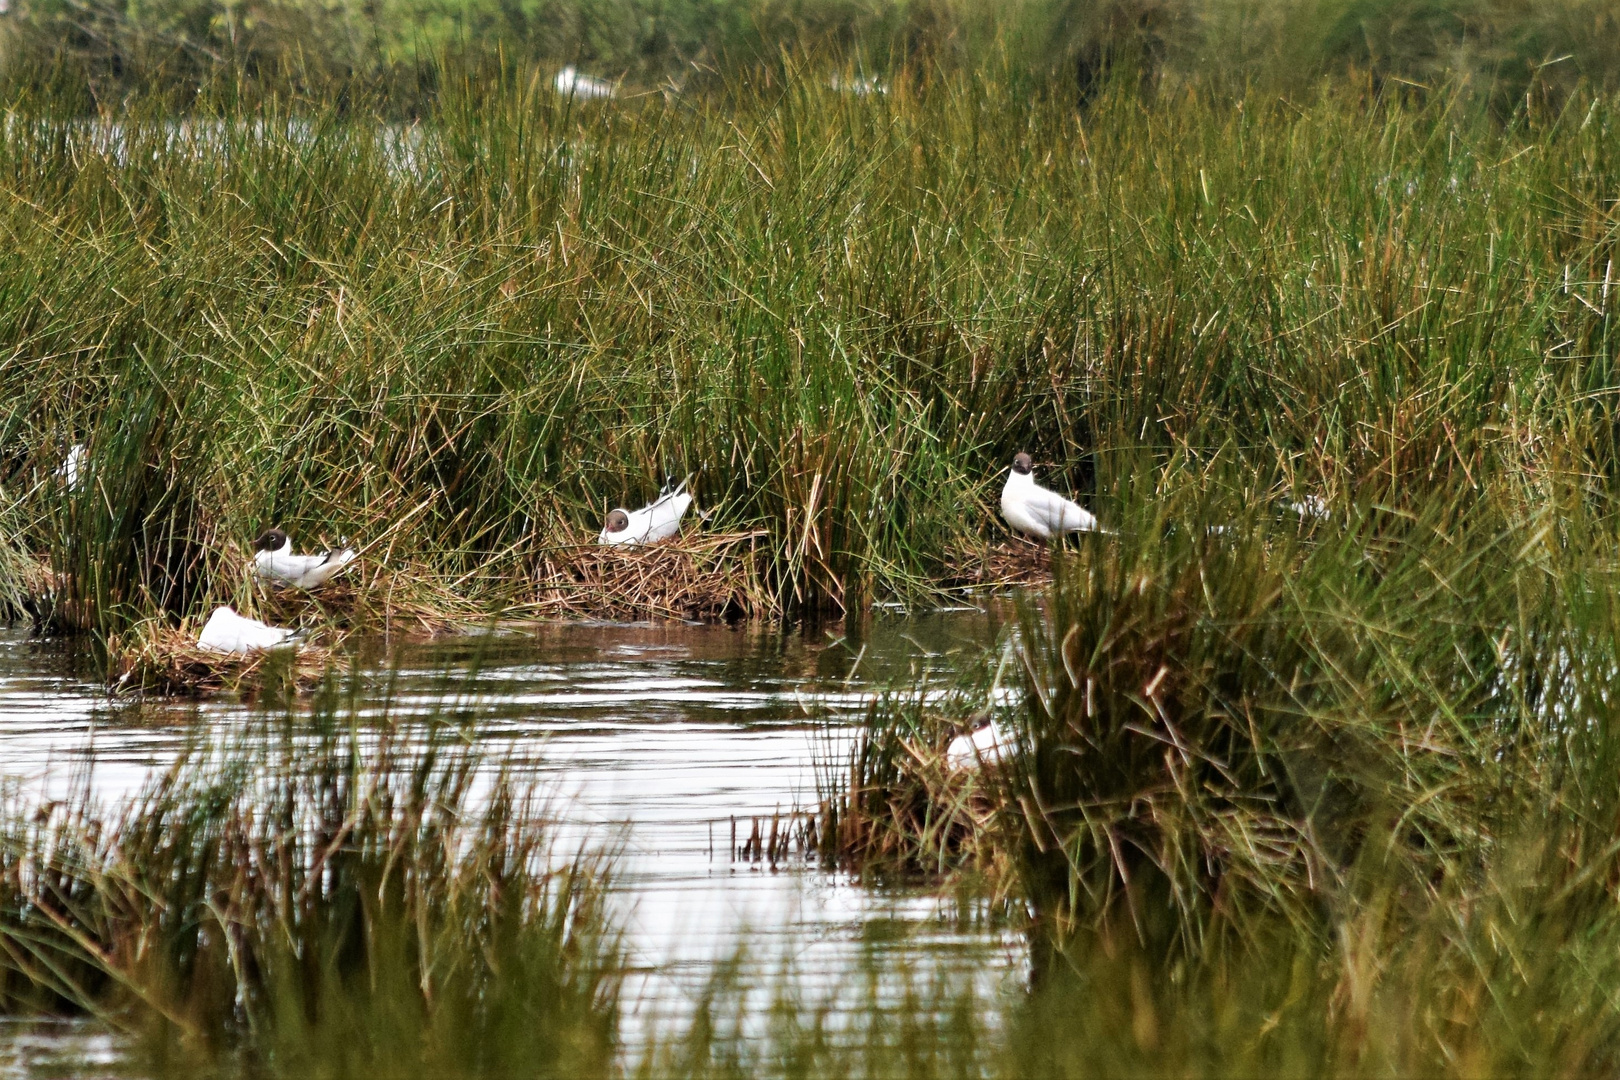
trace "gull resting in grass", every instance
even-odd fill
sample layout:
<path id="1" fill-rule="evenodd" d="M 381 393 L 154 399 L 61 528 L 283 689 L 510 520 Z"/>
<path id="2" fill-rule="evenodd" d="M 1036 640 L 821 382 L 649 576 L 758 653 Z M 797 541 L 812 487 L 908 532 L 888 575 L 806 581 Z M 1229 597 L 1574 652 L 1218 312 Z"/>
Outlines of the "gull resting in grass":
<path id="1" fill-rule="evenodd" d="M 294 643 L 300 632 L 272 626 L 240 615 L 227 605 L 215 609 L 199 635 L 197 645 L 200 649 L 213 652 L 241 655 Z"/>
<path id="2" fill-rule="evenodd" d="M 306 590 L 316 589 L 358 557 L 351 548 L 334 549 L 322 554 L 296 555 L 292 553 L 290 537 L 280 528 L 272 528 L 263 533 L 255 542 L 255 571 L 261 579 L 276 584 L 283 584 Z"/>
<path id="3" fill-rule="evenodd" d="M 986 717 L 977 727 L 956 737 L 947 747 L 945 758 L 947 766 L 953 769 L 976 769 L 982 765 L 998 763 L 1014 749 L 1014 739 L 992 719 Z"/>
<path id="4" fill-rule="evenodd" d="M 69 450 L 63 463 L 54 471 L 54 475 L 62 479 L 70 492 L 78 489 L 82 475 L 85 470 L 87 451 L 83 444 L 74 444 Z"/>
<path id="5" fill-rule="evenodd" d="M 1001 494 L 1001 509 L 1004 519 L 1017 531 L 1046 541 L 1071 532 L 1102 531 L 1096 518 L 1076 503 L 1038 485 L 1033 477 L 1031 457 L 1025 453 L 1018 453 L 1015 458 Z"/>
<path id="6" fill-rule="evenodd" d="M 599 537 L 599 543 L 608 545 L 653 543 L 675 535 L 679 530 L 682 518 L 692 503 L 692 496 L 685 491 L 687 481 L 683 480 L 677 487 L 671 479 L 654 502 L 639 510 L 630 512 L 620 508 L 612 510 L 607 517 L 606 526 Z"/>

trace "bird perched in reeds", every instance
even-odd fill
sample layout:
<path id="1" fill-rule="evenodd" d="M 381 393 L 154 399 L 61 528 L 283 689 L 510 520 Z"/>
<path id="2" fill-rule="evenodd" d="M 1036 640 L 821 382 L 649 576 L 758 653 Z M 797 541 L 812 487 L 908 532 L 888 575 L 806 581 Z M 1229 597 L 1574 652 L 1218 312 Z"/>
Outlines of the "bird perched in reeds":
<path id="1" fill-rule="evenodd" d="M 352 548 L 332 549 L 323 554 L 296 555 L 292 553 L 290 537 L 280 528 L 271 528 L 259 536 L 254 545 L 255 550 L 254 561 L 256 573 L 262 580 L 307 590 L 316 589 L 343 569 L 358 556 Z"/>
<path id="2" fill-rule="evenodd" d="M 260 621 L 241 616 L 228 606 L 222 606 L 215 609 L 200 633 L 197 642 L 198 648 L 206 651 L 241 655 L 295 643 L 303 632 L 270 626 Z"/>
<path id="3" fill-rule="evenodd" d="M 686 492 L 687 479 L 676 485 L 671 477 L 657 499 L 642 509 L 632 512 L 617 507 L 608 514 L 605 527 L 599 536 L 598 543 L 608 545 L 653 543 L 675 535 L 680 529 L 681 520 L 693 501 L 692 496 Z"/>
<path id="4" fill-rule="evenodd" d="M 1020 452 L 1015 457 L 1001 494 L 1001 509 L 1004 519 L 1017 531 L 1045 540 L 1072 532 L 1102 531 L 1096 518 L 1076 503 L 1038 485 L 1033 477 L 1032 462 L 1029 454 Z"/>

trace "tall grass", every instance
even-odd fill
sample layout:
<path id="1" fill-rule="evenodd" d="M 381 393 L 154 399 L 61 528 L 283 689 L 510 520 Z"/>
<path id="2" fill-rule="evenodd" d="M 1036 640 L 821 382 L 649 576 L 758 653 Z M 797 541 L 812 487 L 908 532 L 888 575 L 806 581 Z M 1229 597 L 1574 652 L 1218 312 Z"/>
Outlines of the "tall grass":
<path id="1" fill-rule="evenodd" d="M 123 1034 L 133 1064 L 159 1072 L 236 1071 L 281 1075 L 606 1075 L 616 1047 L 618 942 L 603 907 L 603 868 L 584 856 L 571 863 L 551 849 L 537 796 L 507 774 L 480 784 L 478 758 L 458 741 L 438 739 L 415 728 L 349 730 L 347 707 L 330 695 L 307 717 L 265 717 L 228 736 L 204 735 L 128 803 L 107 807 L 84 789 L 64 802 L 42 803 L 13 794 L 0 827 L 0 1007 L 9 1014 L 84 1013 Z"/>
<path id="2" fill-rule="evenodd" d="M 1225 104 L 1190 89 L 1149 109 L 1120 84 L 1081 114 L 991 64 L 962 74 L 937 71 L 865 98 L 830 91 L 817 64 L 733 85 L 725 99 L 574 104 L 522 79 L 452 86 L 420 125 L 389 127 L 337 102 L 206 107 L 182 125 L 155 102 L 85 123 L 23 108 L 0 131 L 4 231 L 0 437 L 14 466 L 42 476 L 72 440 L 90 444 L 93 481 L 36 512 L 28 538 L 80 595 L 79 621 L 105 629 L 154 612 L 194 612 L 242 587 L 222 557 L 274 519 L 306 543 L 343 534 L 371 543 L 371 564 L 411 568 L 497 606 L 521 598 L 543 553 L 594 534 L 607 507 L 648 498 L 665 472 L 691 470 L 711 528 L 768 529 L 767 579 L 783 607 L 852 607 L 875 595 L 927 593 L 1000 536 L 993 493 L 1012 452 L 1033 449 L 1053 485 L 1077 492 L 1116 525 L 1152 496 L 1139 477 L 1228 463 L 1257 500 L 1287 490 L 1412 509 L 1459 489 L 1535 503 L 1558 474 L 1595 516 L 1607 515 L 1615 460 L 1609 308 L 1617 285 L 1605 199 L 1616 171 L 1613 104 L 1602 96 L 1519 112 L 1505 125 L 1457 95 L 1370 96 L 1365 83 Z"/>

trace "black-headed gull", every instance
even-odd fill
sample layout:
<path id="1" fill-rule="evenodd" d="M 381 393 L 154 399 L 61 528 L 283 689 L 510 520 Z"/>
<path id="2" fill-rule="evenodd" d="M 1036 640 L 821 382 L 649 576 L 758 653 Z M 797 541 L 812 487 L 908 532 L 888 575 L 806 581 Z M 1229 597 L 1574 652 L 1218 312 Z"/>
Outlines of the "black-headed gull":
<path id="1" fill-rule="evenodd" d="M 685 491 L 687 481 L 683 480 L 678 487 L 669 482 L 654 503 L 632 513 L 621 508 L 612 510 L 607 517 L 606 526 L 599 536 L 599 544 L 643 544 L 655 542 L 675 535 L 679 530 L 682 518 L 692 502 L 692 496 Z"/>
<path id="2" fill-rule="evenodd" d="M 1015 458 L 1001 494 L 1001 511 L 1008 524 L 1020 532 L 1045 540 L 1071 532 L 1102 531 L 1096 518 L 1076 503 L 1038 485 L 1032 475 L 1032 461 L 1028 453 L 1018 453 Z"/>
<path id="3" fill-rule="evenodd" d="M 241 655 L 295 643 L 300 632 L 272 626 L 240 615 L 227 605 L 215 609 L 199 635 L 197 645 L 200 649 L 213 652 Z"/>
<path id="4" fill-rule="evenodd" d="M 254 568 L 260 578 L 275 583 L 284 584 L 307 590 L 315 589 L 344 568 L 356 558 L 356 552 L 348 548 L 331 550 L 323 554 L 298 555 L 292 554 L 290 537 L 280 528 L 273 528 L 264 532 L 255 542 Z"/>

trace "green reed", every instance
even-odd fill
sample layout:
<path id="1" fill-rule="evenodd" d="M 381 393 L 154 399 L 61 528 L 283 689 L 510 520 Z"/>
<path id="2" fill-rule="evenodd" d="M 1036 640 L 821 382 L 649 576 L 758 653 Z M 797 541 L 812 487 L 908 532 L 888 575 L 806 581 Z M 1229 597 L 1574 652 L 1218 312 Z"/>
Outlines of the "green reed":
<path id="1" fill-rule="evenodd" d="M 463 742 L 416 727 L 350 728 L 350 706 L 328 692 L 306 717 L 268 715 L 227 736 L 202 736 L 128 802 L 109 807 L 84 789 L 56 804 L 12 796 L 0 831 L 0 1006 L 9 1014 L 83 1013 L 124 1035 L 130 1064 L 160 1072 L 239 1071 L 260 1075 L 606 1075 L 615 1049 L 619 971 L 617 939 L 603 908 L 604 867 L 591 857 L 561 858 L 548 841 L 543 803 L 503 771 L 485 769 Z"/>
<path id="2" fill-rule="evenodd" d="M 993 501 L 1006 461 L 1021 447 L 1049 464 L 1043 475 L 1117 523 L 1143 470 L 1237 467 L 1257 497 L 1291 491 L 1417 506 L 1460 487 L 1526 501 L 1553 474 L 1580 474 L 1601 514 L 1615 460 L 1609 306 L 1618 287 L 1604 201 L 1615 175 L 1614 107 L 1601 97 L 1497 121 L 1459 95 L 1368 97 L 1358 85 L 1224 103 L 1192 90 L 1148 109 L 1120 85 L 1082 114 L 994 65 L 898 81 L 889 95 L 841 95 L 809 59 L 716 97 L 569 104 L 522 77 L 450 86 L 421 123 L 390 127 L 336 102 L 203 105 L 182 124 L 155 102 L 84 121 L 19 109 L 0 132 L 5 224 L 1 440 L 15 471 L 40 478 L 75 440 L 91 445 L 92 482 L 34 510 L 26 540 L 82 598 L 75 621 L 107 629 L 158 612 L 196 612 L 239 587 L 223 557 L 273 520 L 307 543 L 350 535 L 377 561 L 502 606 L 517 601 L 539 556 L 595 532 L 607 507 L 650 498 L 665 471 L 692 471 L 709 528 L 767 528 L 769 580 L 783 608 L 852 607 L 874 596 L 927 594 L 1002 536 Z"/>

